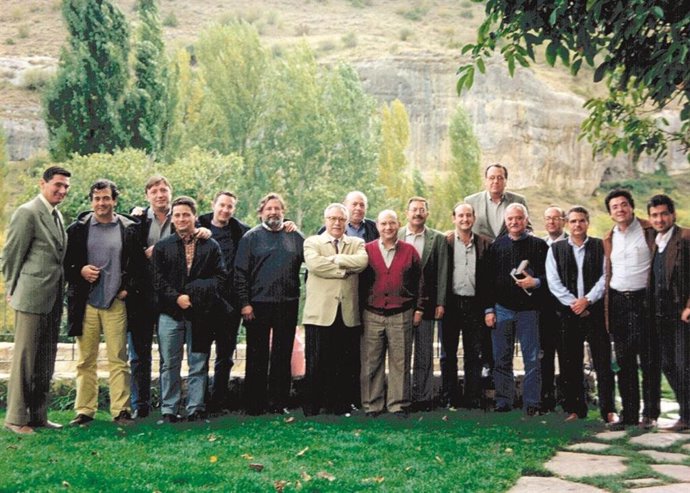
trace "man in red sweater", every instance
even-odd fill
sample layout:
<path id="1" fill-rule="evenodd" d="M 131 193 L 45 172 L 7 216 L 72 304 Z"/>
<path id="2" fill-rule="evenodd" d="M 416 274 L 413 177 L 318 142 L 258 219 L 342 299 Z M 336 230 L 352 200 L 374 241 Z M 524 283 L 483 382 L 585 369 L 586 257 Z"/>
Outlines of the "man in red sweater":
<path id="1" fill-rule="evenodd" d="M 364 329 L 361 346 L 361 391 L 363 408 L 367 416 L 376 416 L 386 410 L 401 416 L 406 416 L 410 401 L 410 371 L 412 344 L 414 327 L 418 326 L 422 319 L 422 282 L 420 257 L 413 246 L 397 239 L 398 230 L 400 226 L 396 213 L 391 210 L 384 210 L 378 214 L 377 225 L 380 238 L 365 245 L 370 262 L 360 281 L 364 283 L 366 295 L 363 316 Z M 385 364 L 386 352 L 388 352 L 389 375 L 386 396 L 385 392 Z"/>

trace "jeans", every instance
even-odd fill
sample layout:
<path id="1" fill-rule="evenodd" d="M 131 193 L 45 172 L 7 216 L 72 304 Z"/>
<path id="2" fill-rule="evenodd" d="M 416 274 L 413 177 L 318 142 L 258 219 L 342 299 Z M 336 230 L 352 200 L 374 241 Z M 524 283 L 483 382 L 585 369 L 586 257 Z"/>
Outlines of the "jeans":
<path id="1" fill-rule="evenodd" d="M 496 391 L 496 403 L 499 408 L 512 408 L 514 399 L 513 349 L 516 336 L 521 346 L 525 371 L 523 386 L 523 408 L 538 407 L 540 403 L 541 383 L 541 374 L 539 358 L 539 313 L 535 310 L 514 311 L 497 304 L 495 308 L 497 321 L 496 327 L 492 332 L 492 338 L 494 358 L 494 380 Z"/>
<path id="2" fill-rule="evenodd" d="M 192 337 L 191 322 L 184 320 L 176 320 L 165 314 L 161 314 L 159 320 L 159 340 L 161 355 L 163 362 L 161 372 L 161 414 L 177 414 L 181 401 L 181 368 L 184 344 L 187 344 L 187 356 L 189 369 L 188 380 L 187 413 L 192 414 L 197 411 L 205 411 L 205 406 L 204 402 L 208 370 L 207 353 L 192 352 Z"/>

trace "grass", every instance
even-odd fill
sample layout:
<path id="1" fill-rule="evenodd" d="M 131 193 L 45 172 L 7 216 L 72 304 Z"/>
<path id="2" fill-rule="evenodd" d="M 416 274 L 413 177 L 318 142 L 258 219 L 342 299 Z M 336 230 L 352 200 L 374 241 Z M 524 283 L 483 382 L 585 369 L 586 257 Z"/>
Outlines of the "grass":
<path id="1" fill-rule="evenodd" d="M 558 448 L 600 426 L 591 420 L 564 427 L 558 414 L 526 419 L 518 412 L 498 414 L 469 411 L 447 412 L 437 411 L 414 415 L 405 420 L 388 417 L 368 418 L 357 416 L 350 418 L 321 417 L 306 419 L 299 414 L 287 419 L 282 416 L 249 417 L 232 415 L 197 424 L 157 425 L 154 417 L 127 428 L 116 427 L 104 413 L 88 428 L 67 428 L 59 432 L 40 432 L 30 437 L 20 437 L 6 432 L 0 433 L 0 445 L 4 458 L 0 466 L 0 491 L 61 491 L 68 487 L 76 491 L 402 491 L 506 491 L 524 472 L 549 474 L 541 466 Z M 64 423 L 73 417 L 71 412 L 52 412 L 51 419 Z"/>

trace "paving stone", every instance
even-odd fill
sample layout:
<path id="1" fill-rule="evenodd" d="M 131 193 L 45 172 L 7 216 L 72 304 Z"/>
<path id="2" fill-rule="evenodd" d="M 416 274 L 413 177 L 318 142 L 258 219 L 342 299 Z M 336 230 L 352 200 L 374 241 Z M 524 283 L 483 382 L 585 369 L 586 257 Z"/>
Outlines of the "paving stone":
<path id="1" fill-rule="evenodd" d="M 561 493 L 605 493 L 605 491 L 588 485 L 572 482 L 557 478 L 549 477 L 539 477 L 525 476 L 520 478 L 514 487 L 510 489 L 508 493 L 552 493 L 556 492 Z"/>
<path id="2" fill-rule="evenodd" d="M 599 443 L 595 442 L 583 442 L 570 445 L 566 449 L 570 451 L 586 451 L 595 452 L 607 450 L 612 446 L 608 444 Z"/>
<path id="3" fill-rule="evenodd" d="M 649 466 L 654 470 L 659 473 L 663 474 L 679 481 L 686 482 L 690 482 L 690 466 L 679 465 L 671 464 L 656 464 Z M 686 492 L 690 490 L 690 486 L 685 485 L 685 490 Z"/>
<path id="4" fill-rule="evenodd" d="M 657 462 L 672 463 L 681 463 L 685 460 L 690 459 L 689 455 L 678 453 L 663 452 L 654 450 L 641 450 L 640 453 L 652 458 Z"/>
<path id="5" fill-rule="evenodd" d="M 638 488 L 634 489 L 634 493 L 687 493 L 689 488 L 687 483 L 676 483 L 674 484 L 667 484 L 649 487 Z"/>
<path id="6" fill-rule="evenodd" d="M 663 481 L 657 478 L 640 478 L 636 479 L 626 480 L 624 482 L 627 488 L 639 488 L 645 486 L 654 486 L 663 484 Z"/>
<path id="7" fill-rule="evenodd" d="M 663 448 L 668 447 L 679 441 L 690 440 L 690 435 L 687 435 L 678 433 L 668 432 L 658 433 L 650 432 L 631 438 L 629 442 L 636 445 L 641 445 L 647 447 Z"/>
<path id="8" fill-rule="evenodd" d="M 609 456 L 560 451 L 552 459 L 545 464 L 546 469 L 559 476 L 566 476 L 575 478 L 579 478 L 593 476 L 617 475 L 625 472 L 627 467 L 624 463 L 625 457 L 615 456 Z"/>
<path id="9" fill-rule="evenodd" d="M 684 445 L 680 448 L 684 451 L 688 453 L 690 453 L 690 443 Z"/>
<path id="10" fill-rule="evenodd" d="M 657 422 L 658 424 L 658 429 L 661 430 L 665 428 L 669 427 L 676 423 L 677 419 L 679 418 L 677 414 L 671 414 L 664 417 L 660 417 Z"/>
<path id="11" fill-rule="evenodd" d="M 595 435 L 594 434 L 594 438 L 607 441 L 617 440 L 627 436 L 627 433 L 624 429 L 619 431 L 609 431 L 601 432 Z"/>
<path id="12" fill-rule="evenodd" d="M 662 413 L 666 413 L 679 410 L 679 405 L 677 402 L 669 400 L 662 400 L 660 405 L 660 409 Z"/>

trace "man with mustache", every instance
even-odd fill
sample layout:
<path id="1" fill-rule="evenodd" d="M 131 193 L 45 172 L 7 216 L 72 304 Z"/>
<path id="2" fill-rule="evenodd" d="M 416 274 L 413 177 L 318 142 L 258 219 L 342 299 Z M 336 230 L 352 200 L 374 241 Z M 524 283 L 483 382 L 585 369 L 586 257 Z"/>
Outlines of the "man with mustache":
<path id="1" fill-rule="evenodd" d="M 257 211 L 261 219 L 261 224 L 248 231 L 240 241 L 235 259 L 234 278 L 240 312 L 247 330 L 247 353 L 245 387 L 245 400 L 248 414 L 258 415 L 268 411 L 280 413 L 287 412 L 291 381 L 291 358 L 298 313 L 300 290 L 299 272 L 303 259 L 303 235 L 298 231 L 287 233 L 284 222 L 285 202 L 278 193 L 269 193 L 260 200 Z"/>

